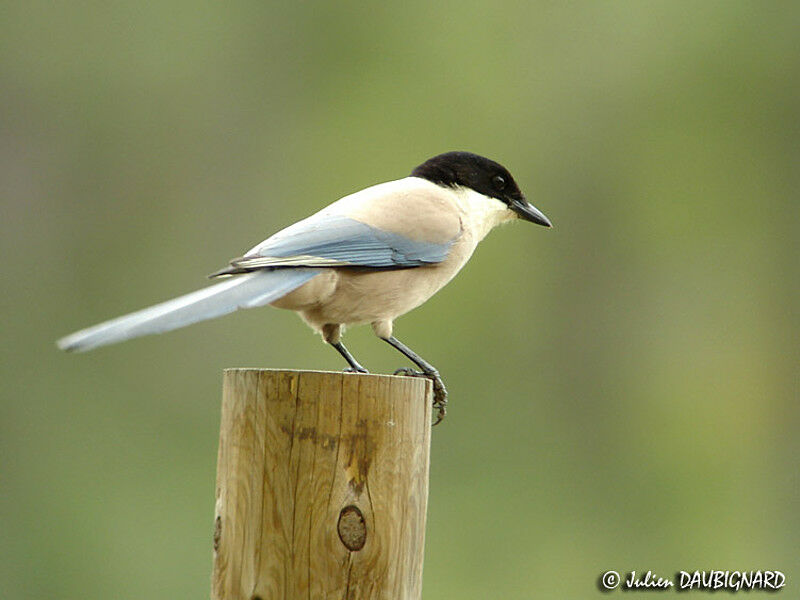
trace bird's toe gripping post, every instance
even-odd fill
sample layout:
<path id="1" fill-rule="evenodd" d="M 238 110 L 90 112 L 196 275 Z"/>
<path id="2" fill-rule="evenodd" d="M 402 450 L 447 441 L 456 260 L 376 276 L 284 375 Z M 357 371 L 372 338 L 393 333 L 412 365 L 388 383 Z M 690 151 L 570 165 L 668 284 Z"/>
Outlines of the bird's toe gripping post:
<path id="1" fill-rule="evenodd" d="M 411 368 L 405 367 L 396 370 L 393 375 L 398 375 L 412 377 L 424 377 L 429 378 L 433 382 L 434 396 L 432 406 L 436 411 L 436 417 L 433 423 L 434 426 L 438 424 L 445 418 L 448 393 L 441 377 L 437 371 L 425 372 Z"/>

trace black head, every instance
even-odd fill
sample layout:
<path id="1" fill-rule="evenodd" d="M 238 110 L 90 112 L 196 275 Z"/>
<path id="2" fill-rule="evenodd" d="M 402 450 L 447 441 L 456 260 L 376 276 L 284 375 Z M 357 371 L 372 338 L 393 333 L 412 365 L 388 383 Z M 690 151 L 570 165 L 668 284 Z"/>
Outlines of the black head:
<path id="1" fill-rule="evenodd" d="M 495 198 L 507 203 L 513 200 L 523 200 L 524 196 L 508 170 L 500 164 L 476 154 L 465 152 L 448 152 L 434 157 L 415 168 L 412 172 L 412 176 L 423 178 L 440 185 L 455 187 L 460 186 L 467 187 L 484 195 Z"/>
<path id="2" fill-rule="evenodd" d="M 473 153 L 455 151 L 441 154 L 427 160 L 412 171 L 411 176 L 422 178 L 439 185 L 451 187 L 466 187 L 486 196 L 502 201 L 521 217 L 546 226 L 551 226 L 550 222 L 543 214 L 528 203 L 515 181 L 507 169 L 498 163 Z"/>

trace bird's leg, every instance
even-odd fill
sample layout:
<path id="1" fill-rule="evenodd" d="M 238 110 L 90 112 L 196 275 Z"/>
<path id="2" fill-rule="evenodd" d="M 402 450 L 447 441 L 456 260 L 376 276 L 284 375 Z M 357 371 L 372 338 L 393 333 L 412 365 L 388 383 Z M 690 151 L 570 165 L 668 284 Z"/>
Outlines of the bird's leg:
<path id="1" fill-rule="evenodd" d="M 368 373 L 368 370 L 361 365 L 357 361 L 344 345 L 340 342 L 330 343 L 344 358 L 350 366 L 350 367 L 344 370 L 347 372 Z"/>
<path id="2" fill-rule="evenodd" d="M 434 389 L 434 393 L 433 408 L 437 410 L 437 416 L 433 425 L 436 425 L 442 421 L 446 415 L 447 393 L 444 383 L 437 369 L 393 336 L 389 336 L 381 339 L 383 339 L 403 354 L 421 369 L 421 372 L 406 368 L 397 370 L 394 374 L 403 374 L 409 376 L 424 376 L 432 380 Z"/>
<path id="3" fill-rule="evenodd" d="M 334 324 L 326 324 L 321 328 L 321 332 L 323 339 L 337 350 L 347 362 L 351 366 L 344 372 L 368 373 L 368 370 L 361 365 L 346 348 L 341 341 L 342 326 L 339 324 Z"/>

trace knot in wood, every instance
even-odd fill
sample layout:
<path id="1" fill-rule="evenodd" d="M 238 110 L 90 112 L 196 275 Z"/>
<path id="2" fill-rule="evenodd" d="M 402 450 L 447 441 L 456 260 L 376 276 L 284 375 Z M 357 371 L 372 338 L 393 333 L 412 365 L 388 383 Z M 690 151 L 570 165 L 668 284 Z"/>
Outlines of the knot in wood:
<path id="1" fill-rule="evenodd" d="M 365 544 L 367 531 L 365 521 L 362 513 L 359 508 L 354 505 L 348 505 L 340 512 L 337 529 L 341 542 L 351 551 L 358 551 L 362 549 Z"/>
<path id="2" fill-rule="evenodd" d="M 215 553 L 218 552 L 220 543 L 221 533 L 221 517 L 222 516 L 218 515 L 215 517 L 215 521 L 213 537 L 213 549 Z"/>

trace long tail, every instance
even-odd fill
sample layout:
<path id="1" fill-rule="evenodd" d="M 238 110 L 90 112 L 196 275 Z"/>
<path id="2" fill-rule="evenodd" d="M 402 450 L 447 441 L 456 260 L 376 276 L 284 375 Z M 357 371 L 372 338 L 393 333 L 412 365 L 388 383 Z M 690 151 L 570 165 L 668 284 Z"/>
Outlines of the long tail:
<path id="1" fill-rule="evenodd" d="M 287 294 L 315 276 L 320 271 L 312 269 L 293 268 L 255 271 L 133 313 L 113 319 L 74 333 L 58 340 L 57 345 L 62 350 L 79 352 L 145 335 L 164 332 L 230 313 L 239 308 L 250 308 L 265 305 Z"/>

